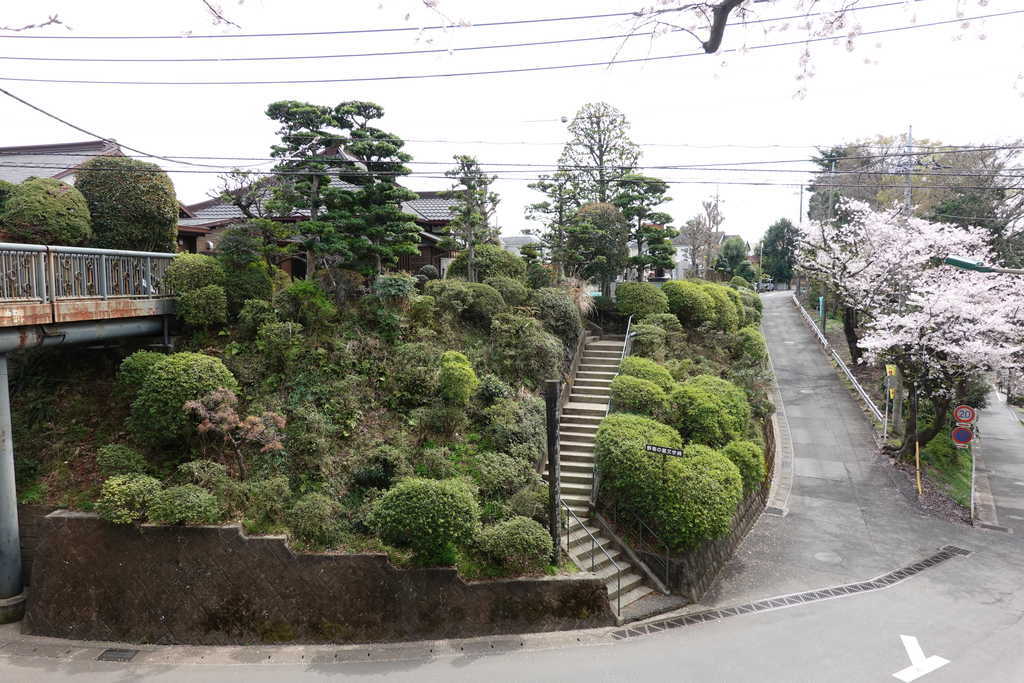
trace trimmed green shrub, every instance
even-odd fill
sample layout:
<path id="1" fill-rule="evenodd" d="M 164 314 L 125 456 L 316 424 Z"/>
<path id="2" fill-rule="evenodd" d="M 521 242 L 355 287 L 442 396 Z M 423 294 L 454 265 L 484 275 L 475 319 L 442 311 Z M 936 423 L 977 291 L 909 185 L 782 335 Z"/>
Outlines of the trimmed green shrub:
<path id="1" fill-rule="evenodd" d="M 224 286 L 226 277 L 223 267 L 219 261 L 213 257 L 205 254 L 177 253 L 167 268 L 165 275 L 165 284 L 178 295 L 211 285 Z"/>
<path id="2" fill-rule="evenodd" d="M 197 353 L 176 353 L 164 357 L 162 361 L 154 365 L 143 381 L 132 404 L 129 426 L 132 431 L 144 444 L 165 444 L 174 443 L 188 437 L 191 431 L 190 421 L 183 407 L 187 401 L 196 400 L 218 388 L 239 389 L 235 378 L 219 359 Z"/>
<path id="3" fill-rule="evenodd" d="M 740 295 L 745 305 L 753 308 L 757 311 L 759 315 L 763 312 L 763 302 L 760 296 L 756 293 L 752 291 L 739 291 Z"/>
<path id="4" fill-rule="evenodd" d="M 668 469 L 666 505 L 659 510 L 655 530 L 665 542 L 675 549 L 692 548 L 707 540 L 719 538 L 729 533 L 733 517 L 743 494 L 743 485 L 740 473 L 733 463 L 721 455 L 715 454 L 673 460 Z"/>
<path id="5" fill-rule="evenodd" d="M 218 285 L 208 285 L 201 288 L 184 292 L 178 297 L 177 306 L 177 314 L 180 319 L 193 328 L 205 329 L 227 322 L 228 308 L 228 303 L 224 288 Z"/>
<path id="6" fill-rule="evenodd" d="M 462 317 L 469 322 L 475 323 L 485 326 L 489 326 L 493 317 L 509 308 L 498 290 L 486 284 L 480 283 L 467 283 L 467 287 L 470 293 L 470 301 L 462 313 Z"/>
<path id="7" fill-rule="evenodd" d="M 390 301 L 403 301 L 408 299 L 416 293 L 416 279 L 404 273 L 385 273 L 377 276 L 372 287 L 372 292 L 383 299 Z"/>
<path id="8" fill-rule="evenodd" d="M 742 477 L 744 493 L 748 493 L 760 485 L 764 479 L 766 472 L 766 466 L 763 449 L 754 442 L 737 440 L 729 443 L 722 449 L 721 453 L 736 465 Z"/>
<path id="9" fill-rule="evenodd" d="M 242 483 L 228 475 L 227 469 L 223 464 L 208 460 L 197 460 L 179 464 L 178 471 L 185 480 L 211 492 L 216 496 L 221 507 L 230 512 L 241 511 L 245 508 L 246 501 L 245 488 Z"/>
<path id="10" fill-rule="evenodd" d="M 532 463 L 546 451 L 546 417 L 544 400 L 538 397 L 529 396 L 524 398 L 509 398 L 501 399 L 485 411 L 486 424 L 484 428 L 484 434 L 495 449 L 509 453 L 521 454 Z"/>
<path id="11" fill-rule="evenodd" d="M 418 325 L 423 326 L 427 326 L 433 323 L 436 316 L 436 302 L 434 296 L 424 295 L 412 297 L 409 311 L 411 320 Z"/>
<path id="12" fill-rule="evenodd" d="M 0 180 L 0 213 L 2 213 L 6 200 L 18 185 L 6 181 Z"/>
<path id="13" fill-rule="evenodd" d="M 361 488 L 387 489 L 396 481 L 402 477 L 412 475 L 412 468 L 406 455 L 401 449 L 387 445 L 382 445 L 369 452 L 358 455 L 351 465 L 351 480 L 354 485 Z"/>
<path id="14" fill-rule="evenodd" d="M 439 311 L 452 317 L 460 317 L 465 309 L 472 303 L 473 295 L 468 283 L 462 280 L 446 278 L 427 282 L 424 288 L 424 294 L 434 298 Z"/>
<path id="15" fill-rule="evenodd" d="M 316 493 L 309 493 L 298 499 L 286 515 L 287 524 L 294 537 L 303 543 L 314 548 L 326 548 L 338 544 L 344 536 L 344 525 L 341 518 L 342 510 L 338 502 L 322 494 Z"/>
<path id="16" fill-rule="evenodd" d="M 255 339 L 259 328 L 266 323 L 279 321 L 276 311 L 271 302 L 260 299 L 251 299 L 245 301 L 238 315 L 238 321 L 237 328 L 240 336 L 245 339 Z"/>
<path id="17" fill-rule="evenodd" d="M 468 405 L 469 401 L 479 386 L 479 381 L 467 358 L 461 353 L 448 351 L 442 355 L 438 381 L 439 393 L 442 399 L 453 406 L 463 406 Z"/>
<path id="18" fill-rule="evenodd" d="M 677 280 L 667 282 L 662 285 L 662 291 L 668 299 L 670 312 L 678 318 L 683 327 L 690 329 L 696 329 L 702 325 L 715 322 L 716 318 L 715 299 L 697 282 Z"/>
<path id="19" fill-rule="evenodd" d="M 664 390 L 652 381 L 629 375 L 621 374 L 613 379 L 610 386 L 611 398 L 616 407 L 625 411 L 655 417 L 661 416 L 666 409 L 667 397 Z"/>
<path id="20" fill-rule="evenodd" d="M 503 378 L 510 382 L 521 383 L 533 388 L 542 387 L 544 380 L 560 377 L 565 351 L 561 341 L 543 329 L 537 320 L 521 315 L 501 313 L 492 320 L 490 329 L 491 335 L 489 348 L 491 364 Z"/>
<path id="21" fill-rule="evenodd" d="M 269 303 L 272 296 L 272 283 L 270 274 L 265 262 L 260 261 L 236 268 L 230 268 L 226 270 L 224 290 L 226 295 L 228 311 L 232 318 L 238 317 L 246 302 L 250 300 L 262 300 Z"/>
<path id="22" fill-rule="evenodd" d="M 663 366 L 647 358 L 631 355 L 622 360 L 619 371 L 621 375 L 628 375 L 653 382 L 666 393 L 675 387 L 676 381 L 668 370 Z"/>
<path id="23" fill-rule="evenodd" d="M 512 397 L 514 393 L 510 385 L 494 374 L 485 374 L 480 379 L 480 383 L 477 393 L 477 397 L 484 406 L 491 406 L 498 400 Z"/>
<path id="24" fill-rule="evenodd" d="M 75 186 L 83 195 L 91 212 L 96 247 L 125 250 L 171 252 L 175 250 L 179 205 L 173 183 L 166 173 L 155 164 L 121 156 L 101 156 L 89 160 L 75 169 Z"/>
<path id="25" fill-rule="evenodd" d="M 433 345 L 423 342 L 399 345 L 395 351 L 393 360 L 389 365 L 389 377 L 393 386 L 392 390 L 402 404 L 415 406 L 427 404 L 438 395 L 440 356 Z"/>
<path id="26" fill-rule="evenodd" d="M 537 262 L 534 262 L 527 265 L 526 274 L 526 280 L 529 287 L 534 290 L 555 285 L 556 279 L 555 274 L 550 267 Z"/>
<path id="27" fill-rule="evenodd" d="M 656 285 L 645 282 L 625 282 L 616 285 L 615 294 L 618 312 L 625 316 L 633 315 L 638 317 L 669 312 L 669 302 L 665 294 Z"/>
<path id="28" fill-rule="evenodd" d="M 701 281 L 700 284 L 711 297 L 714 303 L 715 327 L 721 331 L 730 332 L 735 330 L 739 324 L 738 312 L 732 300 L 726 292 L 735 292 L 727 287 L 713 283 Z"/>
<path id="29" fill-rule="evenodd" d="M 703 455 L 721 455 L 720 451 L 703 444 L 690 443 L 683 447 L 683 453 L 684 457 L 695 457 Z"/>
<path id="30" fill-rule="evenodd" d="M 483 529 L 479 538 L 480 546 L 484 553 L 510 571 L 518 573 L 535 572 L 542 571 L 550 562 L 553 547 L 550 534 L 538 522 L 523 516 L 518 516 Z"/>
<path id="31" fill-rule="evenodd" d="M 750 409 L 744 390 L 725 380 L 707 375 L 700 375 L 684 381 L 669 395 L 669 422 L 678 429 L 686 440 L 704 444 L 714 447 L 722 447 L 728 442 L 742 437 L 750 419 Z"/>
<path id="32" fill-rule="evenodd" d="M 302 350 L 303 328 L 301 324 L 293 322 L 267 322 L 259 327 L 256 337 L 256 346 L 267 369 L 274 372 L 282 372 L 289 366 Z"/>
<path id="33" fill-rule="evenodd" d="M 429 280 L 439 279 L 440 275 L 438 270 L 433 264 L 425 264 L 417 271 L 417 275 L 421 275 Z"/>
<path id="34" fill-rule="evenodd" d="M 337 310 L 333 303 L 328 299 L 326 294 L 315 282 L 308 280 L 296 280 L 274 296 L 273 302 L 278 314 L 282 319 L 299 323 L 311 330 L 321 329 L 334 320 L 337 315 Z"/>
<path id="35" fill-rule="evenodd" d="M 580 335 L 583 331 L 583 324 L 581 315 L 575 303 L 566 291 L 558 288 L 544 288 L 536 291 L 534 297 L 534 304 L 538 311 L 538 316 L 546 329 L 560 339 L 567 348 L 575 348 Z"/>
<path id="36" fill-rule="evenodd" d="M 547 486 L 538 480 L 518 491 L 509 498 L 508 507 L 512 514 L 528 517 L 546 526 L 548 522 L 549 491 Z"/>
<path id="37" fill-rule="evenodd" d="M 677 317 L 669 312 L 665 314 L 656 314 L 643 317 L 638 322 L 645 325 L 653 325 L 662 328 L 666 333 L 670 337 L 683 334 L 683 328 Z"/>
<path id="38" fill-rule="evenodd" d="M 752 290 L 752 286 L 750 282 L 744 278 L 738 275 L 732 277 L 729 283 L 729 285 L 735 288 L 740 289 Z"/>
<path id="39" fill-rule="evenodd" d="M 288 478 L 282 475 L 266 479 L 253 480 L 245 483 L 245 518 L 261 526 L 272 526 L 281 524 L 284 520 L 288 502 L 291 497 L 291 491 Z"/>
<path id="40" fill-rule="evenodd" d="M 504 499 L 536 480 L 537 475 L 532 462 L 500 452 L 482 452 L 473 457 L 470 467 L 470 474 L 479 487 L 481 497 L 485 499 Z"/>
<path id="41" fill-rule="evenodd" d="M 732 354 L 735 359 L 740 359 L 751 364 L 763 364 L 767 358 L 767 351 L 764 338 L 759 329 L 751 325 L 740 329 L 735 336 L 732 348 Z"/>
<path id="42" fill-rule="evenodd" d="M 737 325 L 742 326 L 748 324 L 745 318 L 745 309 L 738 291 L 732 288 L 728 287 L 724 288 L 724 292 L 731 302 L 735 311 L 737 320 Z"/>
<path id="43" fill-rule="evenodd" d="M 87 202 L 80 192 L 72 186 L 52 178 L 30 178 L 11 189 L 0 211 L 0 232 L 5 233 L 8 241 L 23 243 L 78 246 L 90 240 L 93 235 Z"/>
<path id="44" fill-rule="evenodd" d="M 139 350 L 126 357 L 120 364 L 117 377 L 119 383 L 124 389 L 132 394 L 136 393 L 141 386 L 145 378 L 151 371 L 153 367 L 165 359 L 167 355 L 162 353 L 145 350 Z"/>
<path id="45" fill-rule="evenodd" d="M 631 326 L 632 342 L 632 354 L 656 360 L 664 360 L 667 343 L 667 334 L 663 328 L 652 325 L 639 324 Z"/>
<path id="46" fill-rule="evenodd" d="M 509 306 L 518 307 L 524 306 L 528 304 L 530 300 L 530 292 L 522 281 L 504 276 L 495 276 L 484 279 L 484 284 L 492 287 L 499 292 L 503 299 Z"/>
<path id="47" fill-rule="evenodd" d="M 409 478 L 400 482 L 377 499 L 370 516 L 370 525 L 385 542 L 394 545 L 411 547 L 421 562 L 451 564 L 454 559 L 454 545 L 472 541 L 479 525 L 480 511 L 471 487 L 464 481 L 459 479 L 439 480 Z"/>
<path id="48" fill-rule="evenodd" d="M 120 444 L 109 444 L 99 448 L 97 453 L 96 462 L 101 474 L 108 477 L 113 475 L 143 473 L 147 471 L 148 465 L 144 457 L 134 449 Z"/>
<path id="49" fill-rule="evenodd" d="M 613 413 L 602 421 L 595 436 L 595 455 L 602 477 L 600 491 L 601 500 L 613 507 L 619 507 L 636 513 L 646 520 L 661 504 L 663 492 L 660 485 L 663 475 L 663 457 L 645 451 L 646 444 L 678 449 L 682 448 L 682 439 L 675 429 L 650 418 L 624 413 Z"/>
<path id="50" fill-rule="evenodd" d="M 218 522 L 222 514 L 220 506 L 215 496 L 202 488 L 192 483 L 168 488 L 158 492 L 154 495 L 149 506 L 148 515 L 150 521 L 165 524 L 212 524 Z"/>
<path id="51" fill-rule="evenodd" d="M 474 254 L 474 265 L 478 282 L 494 276 L 503 276 L 515 279 L 524 279 L 526 272 L 526 265 L 524 260 L 517 255 L 507 252 L 500 246 L 488 244 L 483 244 L 475 247 Z M 468 251 L 462 250 L 449 266 L 448 276 L 467 277 L 468 271 Z"/>
<path id="52" fill-rule="evenodd" d="M 161 483 L 152 477 L 141 474 L 124 474 L 112 476 L 104 481 L 95 509 L 100 517 L 115 524 L 128 524 L 144 519 L 154 497 L 161 489 Z"/>

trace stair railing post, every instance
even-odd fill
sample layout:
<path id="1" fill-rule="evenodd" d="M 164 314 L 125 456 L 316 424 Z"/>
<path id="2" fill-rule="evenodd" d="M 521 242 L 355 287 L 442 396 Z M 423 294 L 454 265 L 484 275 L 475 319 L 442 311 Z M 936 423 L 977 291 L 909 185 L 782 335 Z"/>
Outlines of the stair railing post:
<path id="1" fill-rule="evenodd" d="M 558 523 L 560 512 L 559 508 L 560 496 L 559 433 L 558 435 L 560 379 L 545 381 L 546 422 L 547 435 L 549 501 L 549 531 L 553 542 L 552 563 L 557 567 L 560 563 L 560 549 Z M 567 532 L 567 548 L 569 541 Z"/>

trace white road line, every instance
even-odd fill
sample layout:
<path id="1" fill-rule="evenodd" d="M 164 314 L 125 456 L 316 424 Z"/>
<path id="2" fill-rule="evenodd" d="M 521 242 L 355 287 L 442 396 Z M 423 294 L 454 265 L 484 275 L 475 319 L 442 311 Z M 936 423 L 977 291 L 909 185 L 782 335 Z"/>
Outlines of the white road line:
<path id="1" fill-rule="evenodd" d="M 941 657 L 933 655 L 929 657 L 925 656 L 917 638 L 913 636 L 899 635 L 912 665 L 891 675 L 905 683 L 913 681 L 949 663 L 949 661 Z"/>

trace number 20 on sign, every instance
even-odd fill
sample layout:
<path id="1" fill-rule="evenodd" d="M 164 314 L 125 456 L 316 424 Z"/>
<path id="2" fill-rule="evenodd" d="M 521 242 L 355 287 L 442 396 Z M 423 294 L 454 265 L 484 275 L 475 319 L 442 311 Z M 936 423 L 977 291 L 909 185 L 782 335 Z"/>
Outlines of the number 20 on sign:
<path id="1" fill-rule="evenodd" d="M 957 423 L 966 424 L 970 424 L 974 422 L 976 418 L 976 413 L 975 409 L 967 405 L 959 405 L 954 410 L 954 418 Z"/>

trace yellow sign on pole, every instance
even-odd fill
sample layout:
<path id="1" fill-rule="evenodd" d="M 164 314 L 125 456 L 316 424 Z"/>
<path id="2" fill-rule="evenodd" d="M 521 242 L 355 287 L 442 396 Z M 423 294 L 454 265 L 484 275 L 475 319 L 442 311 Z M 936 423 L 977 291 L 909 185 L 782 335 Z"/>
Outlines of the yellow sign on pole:
<path id="1" fill-rule="evenodd" d="M 887 379 L 886 384 L 889 389 L 889 396 L 890 400 L 894 400 L 896 396 L 896 379 L 891 380 Z M 897 366 L 888 363 L 885 367 L 887 378 L 891 377 L 895 378 L 897 375 Z"/>

